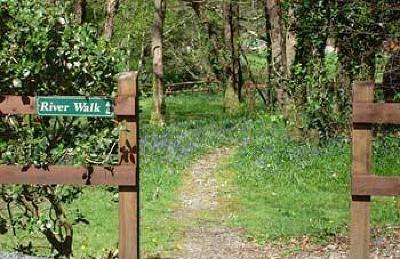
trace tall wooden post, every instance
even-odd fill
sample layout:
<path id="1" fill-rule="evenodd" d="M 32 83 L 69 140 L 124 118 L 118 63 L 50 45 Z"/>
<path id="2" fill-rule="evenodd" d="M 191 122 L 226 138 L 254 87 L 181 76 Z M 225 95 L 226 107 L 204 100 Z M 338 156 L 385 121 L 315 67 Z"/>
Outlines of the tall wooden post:
<path id="1" fill-rule="evenodd" d="M 364 195 L 352 195 L 351 212 L 352 225 L 351 228 L 351 248 L 350 255 L 352 259 L 364 259 L 369 258 L 369 243 L 370 239 L 369 218 L 369 208 L 370 196 Z M 352 176 L 369 175 L 371 166 L 371 124 L 361 124 L 353 123 L 352 146 Z M 355 82 L 353 86 L 353 103 L 372 103 L 374 99 L 374 81 L 367 81 L 365 82 Z"/>
<path id="2" fill-rule="evenodd" d="M 120 156 L 120 163 L 123 165 L 132 165 L 132 174 L 136 174 L 136 186 L 119 186 L 119 259 L 135 259 L 139 258 L 139 179 L 138 146 L 138 115 L 133 116 L 119 116 L 118 119 L 122 124 L 119 142 Z M 118 95 L 121 97 L 135 97 L 136 112 L 138 111 L 136 95 L 137 89 L 137 72 L 128 72 L 121 75 L 118 82 Z"/>

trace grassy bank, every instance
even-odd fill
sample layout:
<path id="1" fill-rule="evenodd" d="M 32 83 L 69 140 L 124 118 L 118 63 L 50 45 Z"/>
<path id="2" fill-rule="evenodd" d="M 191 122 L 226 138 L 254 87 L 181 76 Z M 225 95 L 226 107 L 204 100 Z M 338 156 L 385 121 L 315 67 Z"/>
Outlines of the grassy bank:
<path id="1" fill-rule="evenodd" d="M 161 129 L 153 127 L 149 123 L 151 104 L 151 99 L 140 99 L 141 112 L 140 116 L 141 122 L 140 135 L 141 169 L 141 209 L 142 223 L 141 240 L 143 253 L 147 255 L 156 255 L 157 251 L 168 250 L 178 227 L 170 217 L 171 207 L 174 201 L 177 188 L 181 182 L 182 172 L 197 158 L 211 149 L 221 146 L 237 144 L 237 136 L 243 134 L 241 128 L 248 123 L 246 118 L 226 118 L 223 113 L 222 96 L 214 95 L 206 95 L 190 96 L 182 95 L 176 97 L 172 96 L 167 98 L 168 112 L 168 126 Z M 74 255 L 78 258 L 84 258 L 90 256 L 101 256 L 108 250 L 113 250 L 117 247 L 118 233 L 118 211 L 117 194 L 115 188 L 91 188 L 84 188 L 82 196 L 66 207 L 70 219 L 77 219 L 74 226 Z M 47 242 L 40 233 L 19 232 L 15 238 L 10 232 L 6 235 L 0 235 L 0 250 L 13 250 L 20 244 L 27 246 L 32 243 L 34 253 L 40 255 L 50 255 L 50 250 Z"/>
<path id="2" fill-rule="evenodd" d="M 236 144 L 236 132 L 238 127 L 243 124 L 240 119 L 225 119 L 222 112 L 221 100 L 219 96 L 198 96 L 194 98 L 189 96 L 180 96 L 178 97 L 170 97 L 167 104 L 169 108 L 168 127 L 162 129 L 158 129 L 146 124 L 142 126 L 141 149 L 142 159 L 141 163 L 142 205 L 143 230 L 142 235 L 142 248 L 146 255 L 152 254 L 170 249 L 169 245 L 174 239 L 178 227 L 171 218 L 171 206 L 176 196 L 176 191 L 181 182 L 184 170 L 197 158 L 209 150 L 220 146 Z M 147 111 L 151 104 L 144 102 Z M 144 113 L 144 118 L 149 118 L 148 113 Z"/>
<path id="3" fill-rule="evenodd" d="M 229 225 L 244 227 L 247 231 L 249 238 L 262 242 L 289 238 L 295 236 L 309 235 L 319 241 L 324 241 L 330 236 L 348 231 L 349 218 L 349 195 L 351 146 L 348 140 L 335 140 L 319 145 L 290 141 L 283 123 L 279 116 L 263 114 L 247 117 L 227 118 L 223 113 L 222 96 L 206 95 L 168 97 L 167 102 L 169 111 L 167 128 L 158 129 L 149 124 L 151 100 L 141 99 L 141 127 L 140 132 L 141 172 L 141 211 L 142 215 L 141 244 L 144 255 L 157 256 L 158 251 L 169 250 L 181 226 L 172 217 L 171 212 L 184 171 L 196 159 L 211 149 L 221 146 L 237 146 L 237 151 L 223 171 L 228 179 L 233 211 Z M 117 247 L 118 235 L 118 206 L 116 188 L 97 188 L 84 188 L 82 196 L 67 207 L 69 218 L 75 219 L 74 232 L 74 254 L 76 258 L 100 257 L 108 250 L 113 250 Z M 374 142 L 374 170 L 379 174 L 400 172 L 400 162 L 397 157 L 400 141 L 396 138 L 381 138 Z M 376 226 L 398 224 L 400 219 L 400 201 L 396 198 L 373 198 L 372 223 Z M 47 243 L 41 234 L 27 232 L 21 232 L 15 237 L 10 233 L 0 236 L 0 250 L 13 250 L 20 244 L 28 245 L 32 242 L 34 254 L 49 255 L 50 251 Z"/>
<path id="4" fill-rule="evenodd" d="M 233 198 L 239 205 L 234 206 L 235 212 L 230 221 L 230 225 L 243 227 L 247 229 L 250 238 L 262 242 L 273 240 L 286 239 L 293 237 L 307 235 L 318 241 L 323 241 L 335 234 L 343 234 L 347 232 L 350 220 L 350 196 L 351 146 L 348 140 L 331 140 L 327 143 L 316 145 L 305 142 L 301 143 L 289 140 L 283 124 L 276 116 L 259 116 L 248 129 L 248 136 L 240 145 L 224 173 L 234 176 Z M 379 175 L 389 172 L 400 172 L 400 162 L 397 156 L 400 139 L 386 138 L 374 141 L 374 171 Z M 372 224 L 377 227 L 382 227 L 388 225 L 400 225 L 400 214 L 399 210 L 400 202 L 399 198 L 383 198 L 373 198 L 372 213 Z"/>

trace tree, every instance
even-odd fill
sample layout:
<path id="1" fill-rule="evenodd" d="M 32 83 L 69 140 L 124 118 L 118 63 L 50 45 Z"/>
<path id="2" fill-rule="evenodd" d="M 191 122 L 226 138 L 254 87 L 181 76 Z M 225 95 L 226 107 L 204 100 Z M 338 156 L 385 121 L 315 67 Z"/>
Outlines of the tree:
<path id="1" fill-rule="evenodd" d="M 286 53 L 285 48 L 285 44 L 284 27 L 281 14 L 282 12 L 280 4 L 280 0 L 265 0 L 265 4 L 267 7 L 270 29 L 271 50 L 272 56 L 272 62 L 271 66 L 274 72 L 273 74 L 276 76 L 282 76 L 287 70 Z"/>
<path id="2" fill-rule="evenodd" d="M 295 6 L 294 1 L 290 1 L 287 8 L 287 13 L 285 21 L 284 32 L 286 36 L 285 39 L 286 62 L 286 70 L 285 72 L 288 76 L 290 79 L 291 75 L 292 65 L 294 64 L 296 55 L 297 36 L 296 33 L 296 25 Z"/>
<path id="3" fill-rule="evenodd" d="M 400 90 L 400 44 L 397 42 L 390 41 L 392 42 L 386 42 L 384 47 L 386 52 L 391 55 L 385 67 L 385 71 L 383 77 L 383 90 L 385 102 L 389 103 L 398 102 L 398 94 Z"/>
<path id="4" fill-rule="evenodd" d="M 74 3 L 73 10 L 74 8 L 74 13 L 76 18 L 76 22 L 79 24 L 81 24 L 85 21 L 86 11 L 86 0 L 75 0 Z"/>
<path id="5" fill-rule="evenodd" d="M 221 63 L 223 62 L 219 56 L 220 44 L 221 41 L 218 37 L 218 33 L 223 31 L 214 19 L 210 19 L 210 17 L 217 17 L 216 8 L 211 8 L 207 2 L 192 1 L 191 6 L 200 22 L 199 26 L 203 36 L 202 47 L 205 51 L 206 57 L 205 59 L 207 63 L 207 73 L 211 73 L 214 78 L 221 82 L 224 81 L 224 72 L 221 67 Z"/>
<path id="6" fill-rule="evenodd" d="M 225 48 L 225 85 L 225 108 L 228 113 L 234 113 L 238 111 L 241 99 L 241 90 L 243 82 L 242 75 L 242 69 L 240 60 L 241 52 L 240 30 L 239 21 L 239 16 L 240 12 L 239 3 L 235 0 L 224 0 L 224 26 Z"/>
<path id="7" fill-rule="evenodd" d="M 163 32 L 164 22 L 166 11 L 166 4 L 165 0 L 154 0 L 155 7 L 154 20 L 153 24 L 152 33 L 152 43 L 153 65 L 153 107 L 151 116 L 151 120 L 153 124 L 161 126 L 165 125 L 165 115 L 166 111 L 165 96 L 164 80 L 163 63 Z"/>
<path id="8" fill-rule="evenodd" d="M 266 22 L 266 28 L 271 30 L 269 38 L 271 42 L 272 64 L 273 73 L 280 84 L 284 83 L 291 75 L 291 68 L 295 61 L 297 40 L 295 23 L 296 25 L 295 8 L 293 1 L 286 1 L 286 10 L 282 6 L 283 4 L 281 0 L 266 0 L 264 1 L 266 8 L 266 16 L 270 20 Z"/>
<path id="9" fill-rule="evenodd" d="M 114 18 L 116 14 L 119 2 L 119 0 L 105 0 L 104 11 L 105 9 L 105 15 L 104 32 L 104 36 L 107 41 L 109 41 L 112 39 L 114 24 Z"/>

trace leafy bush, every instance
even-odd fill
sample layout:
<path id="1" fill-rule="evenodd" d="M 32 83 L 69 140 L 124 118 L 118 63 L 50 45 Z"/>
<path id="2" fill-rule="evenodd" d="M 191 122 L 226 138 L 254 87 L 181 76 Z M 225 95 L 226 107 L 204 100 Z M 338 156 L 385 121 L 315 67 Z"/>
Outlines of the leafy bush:
<path id="1" fill-rule="evenodd" d="M 97 95 L 114 96 L 116 92 L 115 76 L 122 68 L 120 64 L 124 64 L 121 53 L 111 49 L 104 41 L 96 39 L 96 32 L 90 24 L 80 26 L 73 24 L 73 17 L 67 13 L 69 3 L 52 6 L 45 1 L 35 0 L 0 0 L 0 95 L 75 95 L 92 96 Z M 0 162 L 3 163 L 24 166 L 45 167 L 50 164 L 63 163 L 79 165 L 98 164 L 113 164 L 113 156 L 119 131 L 116 122 L 81 118 L 42 118 L 30 115 L 25 116 L 2 116 L 0 122 Z M 79 196 L 80 188 L 39 187 L 31 186 L 3 187 L 0 194 L 8 209 L 14 211 L 13 217 L 0 216 L 1 232 L 5 232 L 9 227 L 26 229 L 43 233 L 59 255 L 69 257 L 72 253 L 71 247 L 73 234 L 71 225 L 65 217 L 63 204 L 71 201 Z"/>

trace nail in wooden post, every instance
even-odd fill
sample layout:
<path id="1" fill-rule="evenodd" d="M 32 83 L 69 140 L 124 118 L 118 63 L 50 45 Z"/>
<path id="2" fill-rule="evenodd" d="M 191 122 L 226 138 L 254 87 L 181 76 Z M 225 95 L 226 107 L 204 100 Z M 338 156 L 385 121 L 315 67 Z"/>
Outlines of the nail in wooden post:
<path id="1" fill-rule="evenodd" d="M 351 212 L 352 223 L 351 228 L 351 246 L 350 257 L 353 259 L 364 259 L 369 258 L 369 243 L 370 239 L 369 218 L 369 208 L 370 196 L 360 196 L 352 195 Z M 361 124 L 353 123 L 352 140 L 352 176 L 361 175 L 366 175 L 370 174 L 371 162 L 371 124 Z M 353 103 L 372 103 L 374 100 L 374 81 L 367 81 L 365 82 L 355 82 L 353 86 Z"/>
<path id="2" fill-rule="evenodd" d="M 122 129 L 120 134 L 119 143 L 120 160 L 122 165 L 132 165 L 132 173 L 136 173 L 136 186 L 119 186 L 119 259 L 135 259 L 139 258 L 139 194 L 139 181 L 138 148 L 138 116 L 117 116 L 122 125 Z M 118 84 L 118 96 L 135 96 L 136 108 L 137 108 L 136 88 L 137 88 L 137 72 L 126 72 L 119 77 Z"/>

